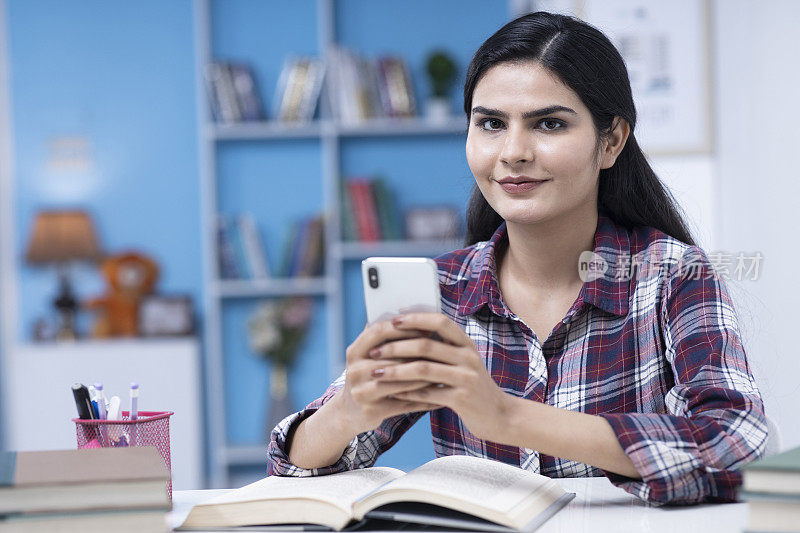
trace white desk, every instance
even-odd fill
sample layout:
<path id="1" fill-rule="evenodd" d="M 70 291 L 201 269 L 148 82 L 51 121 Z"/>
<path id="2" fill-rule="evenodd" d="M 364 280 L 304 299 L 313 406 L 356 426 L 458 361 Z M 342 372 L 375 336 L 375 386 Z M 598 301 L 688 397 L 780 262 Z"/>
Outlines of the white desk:
<path id="1" fill-rule="evenodd" d="M 605 478 L 556 479 L 565 490 L 576 493 L 576 498 L 543 525 L 536 533 L 596 533 L 601 532 L 694 533 L 706 533 L 720 531 L 735 533 L 742 531 L 747 523 L 747 505 L 743 503 L 731 504 L 708 504 L 680 507 L 651 507 L 635 497 L 614 486 Z M 174 528 L 181 524 L 193 505 L 211 497 L 226 492 L 223 490 L 198 490 L 194 491 L 176 491 L 173 496 L 174 509 L 169 516 L 169 524 Z"/>

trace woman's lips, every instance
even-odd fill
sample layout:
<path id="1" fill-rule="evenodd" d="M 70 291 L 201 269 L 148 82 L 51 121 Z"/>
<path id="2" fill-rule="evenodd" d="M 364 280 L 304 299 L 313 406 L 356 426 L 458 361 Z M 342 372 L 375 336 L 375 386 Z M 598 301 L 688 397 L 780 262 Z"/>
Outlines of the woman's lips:
<path id="1" fill-rule="evenodd" d="M 498 182 L 505 192 L 512 194 L 524 193 L 539 187 L 550 180 L 545 180 L 543 181 L 512 181 Z"/>

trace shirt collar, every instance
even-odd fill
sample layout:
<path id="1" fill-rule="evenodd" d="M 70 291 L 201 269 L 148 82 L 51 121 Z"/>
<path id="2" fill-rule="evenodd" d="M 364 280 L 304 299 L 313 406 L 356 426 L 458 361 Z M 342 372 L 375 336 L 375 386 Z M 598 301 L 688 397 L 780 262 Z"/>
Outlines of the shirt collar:
<path id="1" fill-rule="evenodd" d="M 616 224 L 606 215 L 599 213 L 597 227 L 594 238 L 594 247 L 593 252 L 599 256 L 606 267 L 604 275 L 584 281 L 579 297 L 585 302 L 615 315 L 624 316 L 628 313 L 630 278 L 627 274 L 630 263 L 630 241 L 627 229 Z M 458 309 L 459 315 L 471 315 L 486 304 L 497 315 L 504 316 L 508 314 L 507 308 L 502 302 L 496 272 L 496 255 L 506 237 L 506 225 L 504 221 L 491 237 L 473 257 L 468 280 L 460 299 Z"/>

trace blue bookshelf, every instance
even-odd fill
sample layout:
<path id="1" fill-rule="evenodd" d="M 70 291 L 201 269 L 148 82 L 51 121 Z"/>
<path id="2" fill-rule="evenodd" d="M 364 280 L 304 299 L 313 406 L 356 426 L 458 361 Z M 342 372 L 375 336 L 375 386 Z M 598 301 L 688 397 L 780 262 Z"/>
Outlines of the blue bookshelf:
<path id="1" fill-rule="evenodd" d="M 264 424 L 269 378 L 269 366 L 252 354 L 246 344 L 245 320 L 261 299 L 301 293 L 315 297 L 314 325 L 289 379 L 296 410 L 320 395 L 344 368 L 344 349 L 360 333 L 365 322 L 359 260 L 372 255 L 420 255 L 432 257 L 460 246 L 460 242 L 419 242 L 401 241 L 365 244 L 340 240 L 339 181 L 348 176 L 382 175 L 395 194 L 400 207 L 448 205 L 463 211 L 473 181 L 463 153 L 467 123 L 459 109 L 460 86 L 471 55 L 483 40 L 508 19 L 507 2 L 410 0 L 401 4 L 358 0 L 319 0 L 315 2 L 260 2 L 244 0 L 196 0 L 198 95 L 203 95 L 202 66 L 211 61 L 237 60 L 252 65 L 266 110 L 273 109 L 278 76 L 286 55 L 322 55 L 336 44 L 371 58 L 387 53 L 402 55 L 409 64 L 419 112 L 430 91 L 424 71 L 425 56 L 434 48 L 445 48 L 456 58 L 461 76 L 451 96 L 453 120 L 435 125 L 421 118 L 372 120 L 357 124 L 340 124 L 323 111 L 318 119 L 292 127 L 272 121 L 223 125 L 212 123 L 205 101 L 198 103 L 200 130 L 201 215 L 204 231 L 205 339 L 211 486 L 237 485 L 264 475 L 266 429 Z M 281 253 L 282 238 L 293 219 L 320 211 L 326 213 L 325 277 L 309 280 L 220 280 L 216 268 L 215 216 L 220 213 L 252 212 L 265 241 L 273 270 Z M 428 416 L 423 418 L 390 450 L 377 463 L 409 469 L 433 458 Z"/>

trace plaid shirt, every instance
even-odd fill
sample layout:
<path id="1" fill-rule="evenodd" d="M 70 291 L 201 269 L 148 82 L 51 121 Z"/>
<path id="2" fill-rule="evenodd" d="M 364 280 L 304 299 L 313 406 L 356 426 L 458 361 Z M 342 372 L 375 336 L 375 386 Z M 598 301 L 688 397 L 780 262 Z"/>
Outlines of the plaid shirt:
<path id="1" fill-rule="evenodd" d="M 643 480 L 634 480 L 589 465 L 474 437 L 456 413 L 446 407 L 430 412 L 431 429 L 436 456 L 462 454 L 494 459 L 552 477 L 607 476 L 613 483 L 647 501 L 658 503 L 686 503 L 734 500 L 741 478 L 738 468 L 764 454 L 767 430 L 762 401 L 746 359 L 732 302 L 725 285 L 702 250 L 679 241 L 653 228 L 639 227 L 628 231 L 601 213 L 595 235 L 593 266 L 575 302 L 544 342 L 504 304 L 496 277 L 495 258 L 498 247 L 508 244 L 504 223 L 489 240 L 438 257 L 443 312 L 465 330 L 475 343 L 492 377 L 505 393 L 565 409 L 601 416 L 608 421 Z M 424 413 L 411 413 L 386 419 L 377 429 L 356 436 L 334 465 L 309 471 L 289 463 L 284 442 L 290 429 L 332 397 L 344 384 L 344 373 L 322 395 L 302 411 L 286 418 L 271 433 L 267 471 L 270 475 L 309 476 L 372 466 L 380 454 L 390 448 Z"/>

